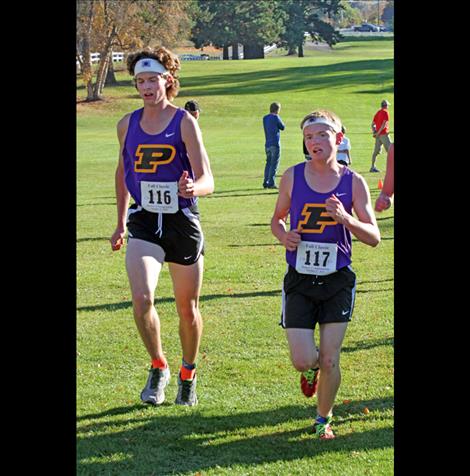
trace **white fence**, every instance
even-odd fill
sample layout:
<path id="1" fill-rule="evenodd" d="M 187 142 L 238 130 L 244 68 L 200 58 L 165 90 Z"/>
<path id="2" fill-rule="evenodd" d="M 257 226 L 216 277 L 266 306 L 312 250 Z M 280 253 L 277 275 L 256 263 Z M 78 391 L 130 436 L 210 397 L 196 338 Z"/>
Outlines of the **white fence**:
<path id="1" fill-rule="evenodd" d="M 120 52 L 113 52 L 112 54 L 112 58 L 113 62 L 120 62 L 124 61 L 124 53 Z M 91 53 L 90 55 L 91 59 L 91 63 L 98 63 L 100 59 L 100 53 Z"/>
<path id="2" fill-rule="evenodd" d="M 179 55 L 179 59 L 183 61 L 215 60 L 221 60 L 223 55 L 216 56 L 212 56 L 203 53 L 199 55 L 191 54 L 183 54 Z M 113 62 L 124 62 L 124 52 L 112 52 L 112 58 Z M 100 52 L 90 53 L 90 60 L 92 64 L 97 64 L 100 60 Z M 266 54 L 275 49 L 277 45 L 273 44 L 264 47 L 264 53 Z M 239 54 L 240 59 L 243 59 L 243 53 L 240 47 Z M 77 59 L 76 64 L 79 69 L 80 66 L 78 60 Z M 82 56 L 79 57 L 82 58 Z"/>
<path id="3" fill-rule="evenodd" d="M 264 54 L 266 54 L 277 49 L 277 45 L 275 44 L 270 44 L 272 45 L 265 46 L 264 49 Z"/>
<path id="4" fill-rule="evenodd" d="M 217 56 L 212 56 L 203 53 L 199 55 L 191 54 L 183 54 L 179 55 L 179 59 L 183 61 L 188 61 L 211 60 L 222 60 L 222 52 Z M 272 44 L 264 47 L 264 54 L 267 54 L 277 48 L 276 44 Z M 239 51 L 238 56 L 240 60 L 244 58 L 243 50 L 243 46 L 239 44 Z M 228 47 L 229 58 L 232 57 L 232 46 Z"/>
<path id="5" fill-rule="evenodd" d="M 123 62 L 124 60 L 124 53 L 122 52 L 113 52 L 112 54 L 112 58 L 113 62 Z M 92 64 L 98 63 L 100 59 L 100 53 L 91 53 L 90 56 L 90 60 Z M 79 67 L 79 63 L 78 60 L 76 61 L 77 67 Z M 82 58 L 81 54 L 79 58 Z"/>
<path id="6" fill-rule="evenodd" d="M 221 56 L 211 56 L 207 54 L 196 55 L 194 54 L 182 54 L 178 56 L 181 61 L 191 61 L 210 60 L 221 60 Z"/>

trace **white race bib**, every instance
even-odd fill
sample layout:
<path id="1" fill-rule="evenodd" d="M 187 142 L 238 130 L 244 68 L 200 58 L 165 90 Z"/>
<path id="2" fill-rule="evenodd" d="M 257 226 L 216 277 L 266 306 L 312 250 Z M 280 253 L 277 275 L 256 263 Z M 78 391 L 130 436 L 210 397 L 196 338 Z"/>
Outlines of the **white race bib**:
<path id="1" fill-rule="evenodd" d="M 149 212 L 158 213 L 163 213 L 172 214 L 178 211 L 178 182 L 155 182 L 141 181 L 141 197 L 142 207 Z"/>
<path id="2" fill-rule="evenodd" d="M 301 241 L 297 249 L 296 267 L 295 267 L 298 272 L 304 274 L 325 275 L 330 274 L 336 271 L 337 253 L 337 243 L 322 243 L 305 241 Z"/>

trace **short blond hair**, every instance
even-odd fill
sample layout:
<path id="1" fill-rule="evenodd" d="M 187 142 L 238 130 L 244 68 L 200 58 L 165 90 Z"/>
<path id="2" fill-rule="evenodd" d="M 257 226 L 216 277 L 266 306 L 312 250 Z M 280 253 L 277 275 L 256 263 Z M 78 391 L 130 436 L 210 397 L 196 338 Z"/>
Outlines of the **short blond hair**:
<path id="1" fill-rule="evenodd" d="M 156 60 L 161 63 L 173 78 L 173 82 L 166 89 L 168 100 L 173 100 L 178 94 L 180 86 L 179 79 L 177 74 L 181 67 L 179 57 L 164 47 L 158 47 L 154 49 L 149 48 L 129 54 L 127 61 L 127 69 L 130 75 L 134 76 L 134 69 L 135 65 L 140 59 L 147 58 L 151 58 Z"/>
<path id="2" fill-rule="evenodd" d="M 302 129 L 306 121 L 312 118 L 323 118 L 327 119 L 331 121 L 338 126 L 337 130 L 339 131 L 343 127 L 340 119 L 334 112 L 324 109 L 318 109 L 313 111 L 303 118 L 300 124 L 300 128 Z"/>

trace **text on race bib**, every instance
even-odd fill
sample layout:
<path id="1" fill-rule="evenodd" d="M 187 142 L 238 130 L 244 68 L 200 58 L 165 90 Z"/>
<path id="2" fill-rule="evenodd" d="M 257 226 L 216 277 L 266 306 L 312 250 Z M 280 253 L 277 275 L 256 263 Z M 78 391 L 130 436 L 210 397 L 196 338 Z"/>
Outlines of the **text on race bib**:
<path id="1" fill-rule="evenodd" d="M 298 272 L 304 274 L 325 275 L 330 274 L 336 271 L 337 253 L 337 243 L 324 243 L 301 241 L 297 249 L 296 267 L 295 267 Z"/>
<path id="2" fill-rule="evenodd" d="M 178 212 L 178 182 L 155 182 L 141 181 L 141 197 L 142 207 L 146 210 L 155 213 L 166 213 L 170 214 Z"/>

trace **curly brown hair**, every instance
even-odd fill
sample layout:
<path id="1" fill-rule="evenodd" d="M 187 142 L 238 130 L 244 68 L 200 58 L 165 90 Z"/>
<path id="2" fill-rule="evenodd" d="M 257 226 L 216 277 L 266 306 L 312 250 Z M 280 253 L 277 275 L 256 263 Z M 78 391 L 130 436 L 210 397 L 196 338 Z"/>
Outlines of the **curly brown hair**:
<path id="1" fill-rule="evenodd" d="M 151 58 L 158 61 L 168 70 L 174 80 L 167 87 L 167 97 L 171 102 L 178 94 L 180 86 L 177 72 L 179 71 L 181 67 L 179 57 L 164 47 L 158 47 L 153 49 L 149 48 L 137 51 L 128 55 L 127 60 L 127 69 L 130 75 L 134 76 L 134 69 L 135 65 L 140 59 L 147 58 Z"/>

